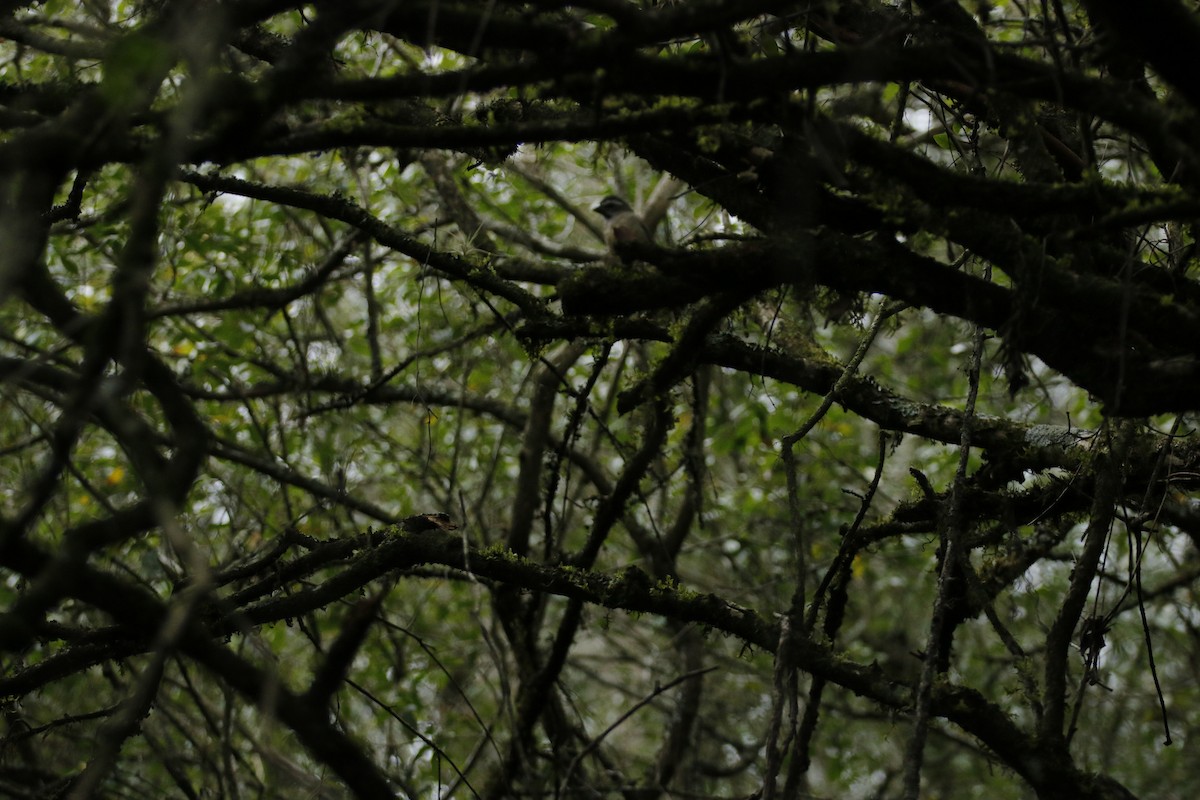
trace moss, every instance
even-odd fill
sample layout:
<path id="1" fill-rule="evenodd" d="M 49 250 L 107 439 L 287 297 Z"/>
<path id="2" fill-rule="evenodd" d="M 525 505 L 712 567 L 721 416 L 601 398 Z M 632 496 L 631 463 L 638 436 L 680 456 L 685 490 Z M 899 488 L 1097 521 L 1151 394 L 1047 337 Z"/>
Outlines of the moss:
<path id="1" fill-rule="evenodd" d="M 492 558 L 515 564 L 523 562 L 525 560 L 503 542 L 497 542 L 479 551 L 479 556 L 490 559 Z"/>

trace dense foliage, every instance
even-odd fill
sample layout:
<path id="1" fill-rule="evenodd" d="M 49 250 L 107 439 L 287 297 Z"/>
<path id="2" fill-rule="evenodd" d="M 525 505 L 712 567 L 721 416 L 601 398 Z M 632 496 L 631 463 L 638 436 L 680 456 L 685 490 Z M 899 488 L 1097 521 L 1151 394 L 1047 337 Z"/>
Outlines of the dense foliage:
<path id="1" fill-rule="evenodd" d="M 1200 20 L 1182 0 L 813 1 L 753 0 L 428 0 L 291 3 L 278 0 L 0 3 L 0 705 L 0 795 L 15 797 L 791 797 L 1184 798 L 1200 794 L 1191 730 L 1200 707 L 1199 503 L 1200 285 L 1195 280 L 1200 194 Z M 608 246 L 595 204 L 611 193 L 631 201 L 656 240 Z"/>

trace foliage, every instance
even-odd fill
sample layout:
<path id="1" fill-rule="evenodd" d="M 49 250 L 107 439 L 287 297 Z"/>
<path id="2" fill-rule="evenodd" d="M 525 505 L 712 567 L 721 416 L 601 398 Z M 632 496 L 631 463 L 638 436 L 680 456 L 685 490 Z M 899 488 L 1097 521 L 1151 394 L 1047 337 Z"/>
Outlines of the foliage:
<path id="1" fill-rule="evenodd" d="M 1200 406 L 1200 288 L 1192 278 L 1200 204 L 1200 84 L 1185 55 L 1200 46 L 1200 22 L 1179 0 L 1047 2 L 692 0 L 317 2 L 9 2 L 0 28 L 0 691 L 7 727 L 0 742 L 0 794 L 15 797 L 880 797 L 1099 798 L 1196 796 L 1200 773 L 1187 755 L 1196 705 L 1197 449 L 1191 413 Z M 608 246 L 595 203 L 614 192 L 638 208 L 657 241 Z"/>

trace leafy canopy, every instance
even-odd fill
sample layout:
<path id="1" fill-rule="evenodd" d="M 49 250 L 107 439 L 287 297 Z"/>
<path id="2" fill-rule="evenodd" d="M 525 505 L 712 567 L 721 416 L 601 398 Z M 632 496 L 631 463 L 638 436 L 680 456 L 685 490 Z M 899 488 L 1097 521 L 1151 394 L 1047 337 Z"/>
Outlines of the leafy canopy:
<path id="1" fill-rule="evenodd" d="M 330 2 L 7 2 L 0 17 L 0 468 L 0 794 L 16 797 L 875 797 L 1104 798 L 1196 796 L 1200 775 L 1189 751 L 1198 658 L 1194 412 L 1200 403 L 1200 289 L 1193 276 L 1200 205 L 1200 79 L 1189 61 L 1200 46 L 1200 21 L 1179 0 L 1052 2 L 677 0 Z M 608 248 L 597 202 L 613 193 L 637 208 L 656 240 Z"/>

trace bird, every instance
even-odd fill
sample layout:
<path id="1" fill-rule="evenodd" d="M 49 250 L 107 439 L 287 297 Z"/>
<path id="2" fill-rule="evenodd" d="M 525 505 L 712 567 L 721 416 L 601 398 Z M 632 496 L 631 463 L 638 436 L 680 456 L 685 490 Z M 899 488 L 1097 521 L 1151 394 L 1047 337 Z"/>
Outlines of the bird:
<path id="1" fill-rule="evenodd" d="M 633 244 L 651 244 L 653 237 L 643 220 L 630 206 L 626 201 L 614 195 L 610 195 L 605 198 L 593 209 L 606 220 L 604 233 L 605 241 L 610 253 L 620 258 L 622 262 L 628 263 L 629 259 L 617 252 L 622 245 Z"/>
<path id="2" fill-rule="evenodd" d="M 458 529 L 458 525 L 452 521 L 449 515 L 443 512 L 427 512 L 402 519 L 400 523 L 401 529 L 409 533 L 421 533 L 434 530 L 439 530 L 448 532 Z"/>

